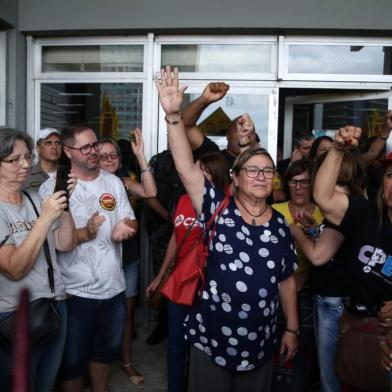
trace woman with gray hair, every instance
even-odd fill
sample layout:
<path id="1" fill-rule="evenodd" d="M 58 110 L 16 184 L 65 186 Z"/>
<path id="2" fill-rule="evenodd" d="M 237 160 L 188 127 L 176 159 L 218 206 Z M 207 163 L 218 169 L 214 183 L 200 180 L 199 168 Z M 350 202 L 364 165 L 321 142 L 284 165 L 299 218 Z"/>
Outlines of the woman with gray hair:
<path id="1" fill-rule="evenodd" d="M 52 391 L 62 355 L 66 331 L 66 319 L 65 290 L 56 260 L 56 249 L 60 251 L 68 251 L 76 247 L 76 231 L 71 214 L 65 210 L 67 205 L 64 191 L 59 191 L 42 201 L 35 191 L 22 192 L 23 185 L 29 174 L 33 159 L 33 141 L 25 132 L 9 128 L 0 128 L 0 240 L 3 244 L 0 251 L 0 322 L 12 316 L 17 307 L 19 294 L 22 288 L 28 288 L 31 302 L 43 298 L 54 298 L 60 318 L 60 326 L 55 336 L 41 344 L 31 352 L 29 382 L 32 391 Z M 0 383 L 2 391 L 8 391 L 10 382 L 10 354 L 4 347 L 0 347 Z M 50 283 L 47 258 L 44 247 L 46 239 L 53 268 L 53 279 Z M 73 180 L 68 183 L 72 189 Z"/>
<path id="2" fill-rule="evenodd" d="M 282 215 L 271 208 L 266 201 L 271 192 L 275 170 L 273 161 L 267 151 L 261 148 L 250 148 L 237 157 L 232 170 L 235 193 L 229 199 L 229 204 L 215 224 L 215 234 L 211 240 L 205 274 L 205 283 L 201 296 L 196 297 L 186 320 L 186 336 L 191 345 L 189 383 L 191 392 L 266 391 L 270 389 L 272 369 L 272 357 L 278 342 L 276 321 L 278 308 L 281 303 L 287 323 L 280 345 L 280 351 L 286 360 L 294 357 L 297 346 L 298 322 L 295 281 L 293 276 L 296 258 L 290 233 Z M 224 193 L 208 181 L 193 160 L 191 149 L 187 139 L 180 109 L 185 88 L 179 88 L 178 69 L 161 70 L 161 79 L 156 83 L 162 107 L 166 114 L 169 143 L 177 170 L 202 224 L 208 222 L 224 198 Z"/>

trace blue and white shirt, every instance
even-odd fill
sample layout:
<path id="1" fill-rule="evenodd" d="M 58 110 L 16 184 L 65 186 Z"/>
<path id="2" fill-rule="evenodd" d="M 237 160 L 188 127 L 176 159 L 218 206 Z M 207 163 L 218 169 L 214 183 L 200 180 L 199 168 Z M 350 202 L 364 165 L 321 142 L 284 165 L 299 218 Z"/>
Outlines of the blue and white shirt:
<path id="1" fill-rule="evenodd" d="M 296 256 L 291 235 L 283 216 L 274 210 L 271 220 L 263 225 L 253 226 L 244 222 L 232 196 L 229 205 L 218 221 L 215 234 L 210 245 L 206 271 L 206 283 L 201 298 L 197 297 L 185 321 L 186 327 L 186 338 L 197 348 L 204 351 L 217 364 L 228 369 L 238 371 L 248 371 L 263 365 L 271 358 L 277 343 L 276 329 L 277 311 L 279 304 L 279 293 L 278 284 L 292 275 L 296 267 Z M 204 223 L 208 221 L 225 195 L 206 181 L 201 219 Z"/>

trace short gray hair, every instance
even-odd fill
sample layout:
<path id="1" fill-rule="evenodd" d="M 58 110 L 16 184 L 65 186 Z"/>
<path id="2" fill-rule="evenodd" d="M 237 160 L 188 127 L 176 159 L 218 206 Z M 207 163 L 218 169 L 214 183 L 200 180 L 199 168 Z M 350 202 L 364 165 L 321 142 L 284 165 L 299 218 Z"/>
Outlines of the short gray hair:
<path id="1" fill-rule="evenodd" d="M 13 152 L 17 140 L 25 142 L 28 149 L 32 154 L 34 146 L 33 139 L 25 132 L 17 129 L 5 127 L 0 127 L 0 162 L 7 157 Z"/>

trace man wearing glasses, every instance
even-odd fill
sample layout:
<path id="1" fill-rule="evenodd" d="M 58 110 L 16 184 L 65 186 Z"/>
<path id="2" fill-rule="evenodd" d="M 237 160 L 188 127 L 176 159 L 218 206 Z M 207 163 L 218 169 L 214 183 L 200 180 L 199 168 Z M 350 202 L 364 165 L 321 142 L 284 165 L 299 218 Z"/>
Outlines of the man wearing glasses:
<path id="1" fill-rule="evenodd" d="M 125 295 L 125 281 L 122 267 L 121 242 L 135 235 L 137 228 L 137 223 L 121 180 L 112 174 L 99 168 L 100 152 L 103 143 L 98 142 L 94 131 L 86 125 L 76 125 L 63 130 L 62 139 L 64 152 L 71 161 L 72 169 L 78 180 L 76 187 L 70 198 L 70 207 L 78 232 L 78 245 L 74 251 L 60 254 L 60 265 L 67 293 L 70 296 L 67 301 L 68 309 L 68 333 L 66 341 L 61 372 L 64 391 L 82 391 L 82 377 L 88 367 L 90 374 L 92 391 L 105 391 L 112 361 L 119 357 L 126 314 Z M 40 188 L 40 193 L 45 195 L 44 189 L 49 181 Z"/>
<path id="2" fill-rule="evenodd" d="M 60 141 L 61 132 L 54 128 L 44 128 L 39 131 L 36 145 L 36 149 L 39 159 L 37 163 L 31 168 L 31 172 L 23 188 L 31 187 L 35 189 L 39 188 L 41 184 L 49 178 L 54 178 L 56 172 L 58 167 L 58 163 L 61 155 L 61 139 Z"/>

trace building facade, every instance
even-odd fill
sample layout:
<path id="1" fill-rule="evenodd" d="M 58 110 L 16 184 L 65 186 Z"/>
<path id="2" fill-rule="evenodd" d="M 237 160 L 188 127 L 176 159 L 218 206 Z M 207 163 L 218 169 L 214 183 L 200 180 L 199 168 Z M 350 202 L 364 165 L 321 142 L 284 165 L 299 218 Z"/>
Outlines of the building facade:
<path id="1" fill-rule="evenodd" d="M 224 80 L 232 86 L 224 100 L 211 106 L 202 116 L 203 129 L 223 146 L 225 142 L 223 134 L 227 121 L 246 111 L 253 117 L 262 143 L 275 156 L 279 146 L 286 157 L 290 152 L 293 131 L 306 130 L 322 133 L 350 122 L 362 127 L 370 134 L 377 134 L 385 110 L 392 105 L 390 94 L 392 83 L 392 3 L 387 0 L 366 1 L 362 0 L 337 1 L 281 0 L 272 2 L 264 0 L 249 0 L 239 3 L 233 0 L 166 1 L 118 0 L 67 0 L 0 0 L 0 123 L 25 129 L 34 137 L 39 128 L 45 126 L 61 127 L 70 122 L 80 120 L 89 122 L 99 134 L 112 135 L 117 138 L 128 138 L 130 130 L 137 126 L 144 131 L 148 156 L 166 148 L 166 131 L 153 80 L 162 65 L 171 64 L 179 67 L 183 84 L 188 85 L 187 102 L 197 96 L 209 81 Z"/>

